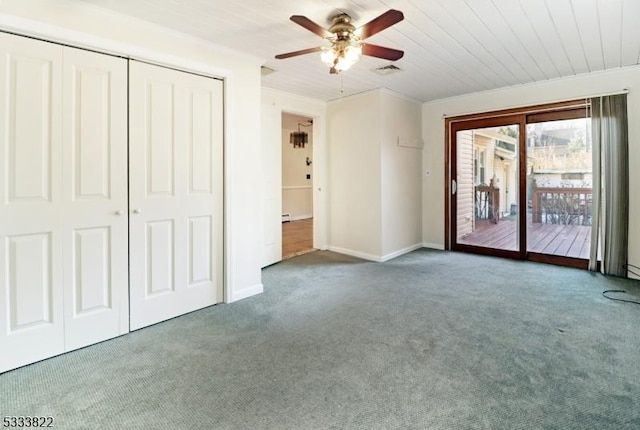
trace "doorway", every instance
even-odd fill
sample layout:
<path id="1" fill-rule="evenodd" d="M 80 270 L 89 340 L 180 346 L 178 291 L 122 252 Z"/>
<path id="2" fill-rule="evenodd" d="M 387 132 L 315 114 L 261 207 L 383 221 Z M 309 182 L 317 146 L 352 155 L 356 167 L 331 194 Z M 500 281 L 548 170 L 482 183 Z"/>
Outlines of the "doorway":
<path id="1" fill-rule="evenodd" d="M 449 247 L 454 250 L 545 262 L 583 268 L 587 268 L 590 243 L 592 199 L 591 176 L 591 124 L 588 105 L 584 100 L 452 119 L 448 120 L 450 173 L 448 228 Z"/>
<path id="2" fill-rule="evenodd" d="M 282 259 L 288 258 L 313 251 L 313 229 L 314 225 L 313 212 L 313 119 L 309 117 L 283 112 L 282 119 Z"/>

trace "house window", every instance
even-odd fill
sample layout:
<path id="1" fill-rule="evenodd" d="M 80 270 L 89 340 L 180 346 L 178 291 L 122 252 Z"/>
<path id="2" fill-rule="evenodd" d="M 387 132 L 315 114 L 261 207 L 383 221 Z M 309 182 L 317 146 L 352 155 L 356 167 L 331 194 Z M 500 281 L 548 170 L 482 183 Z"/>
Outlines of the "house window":
<path id="1" fill-rule="evenodd" d="M 486 149 L 474 148 L 474 158 L 473 162 L 474 170 L 474 178 L 475 184 L 486 184 L 485 180 L 486 164 Z"/>
<path id="2" fill-rule="evenodd" d="M 564 180 L 584 180 L 585 178 L 585 174 L 583 173 L 562 173 L 561 175 L 561 179 Z"/>

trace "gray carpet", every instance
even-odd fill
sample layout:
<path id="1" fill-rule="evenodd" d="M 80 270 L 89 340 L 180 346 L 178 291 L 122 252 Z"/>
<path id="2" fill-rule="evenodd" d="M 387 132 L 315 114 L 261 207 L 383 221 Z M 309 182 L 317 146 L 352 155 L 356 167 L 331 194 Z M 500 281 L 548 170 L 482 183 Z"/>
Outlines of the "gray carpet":
<path id="1" fill-rule="evenodd" d="M 610 301 L 600 295 L 603 289 L 626 289 L 632 294 L 625 297 L 640 300 L 640 283 L 565 268 L 440 251 L 419 250 L 386 263 L 372 263 L 324 251 L 303 255 L 263 270 L 264 294 L 232 304 L 211 307 L 116 339 L 0 375 L 0 415 L 51 415 L 59 429 L 617 429 L 640 429 L 640 306 Z"/>

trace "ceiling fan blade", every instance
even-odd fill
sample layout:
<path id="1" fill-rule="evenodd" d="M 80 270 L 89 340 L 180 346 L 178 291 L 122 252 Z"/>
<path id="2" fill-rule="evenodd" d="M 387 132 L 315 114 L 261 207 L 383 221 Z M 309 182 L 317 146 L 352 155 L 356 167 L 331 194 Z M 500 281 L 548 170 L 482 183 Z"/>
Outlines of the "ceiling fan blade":
<path id="1" fill-rule="evenodd" d="M 281 54 L 275 56 L 276 59 L 284 59 L 296 56 L 303 55 L 316 52 L 320 52 L 322 49 L 322 47 L 313 47 L 315 48 L 310 48 L 292 52 Z"/>
<path id="2" fill-rule="evenodd" d="M 368 56 L 376 57 L 393 61 L 397 60 L 403 57 L 404 53 L 403 51 L 391 48 L 370 44 L 364 43 L 362 46 L 362 54 Z"/>
<path id="3" fill-rule="evenodd" d="M 326 37 L 331 36 L 331 33 L 327 30 L 312 21 L 305 16 L 297 15 L 290 16 L 290 20 L 321 37 L 325 38 Z"/>
<path id="4" fill-rule="evenodd" d="M 356 32 L 361 39 L 365 39 L 397 23 L 403 20 L 405 15 L 400 11 L 391 9 L 359 28 Z"/>

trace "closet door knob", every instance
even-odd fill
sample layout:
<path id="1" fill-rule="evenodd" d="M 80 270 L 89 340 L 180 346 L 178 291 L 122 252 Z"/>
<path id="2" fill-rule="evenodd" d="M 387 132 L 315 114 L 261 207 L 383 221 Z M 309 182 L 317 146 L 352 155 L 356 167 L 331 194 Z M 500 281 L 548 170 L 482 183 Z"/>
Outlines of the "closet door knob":
<path id="1" fill-rule="evenodd" d="M 116 212 L 115 210 L 115 215 L 117 216 L 121 216 L 123 215 L 123 211 L 119 210 L 117 210 Z"/>
<path id="2" fill-rule="evenodd" d="M 139 209 L 133 209 L 133 213 L 136 214 L 140 214 L 141 212 L 141 210 Z"/>

